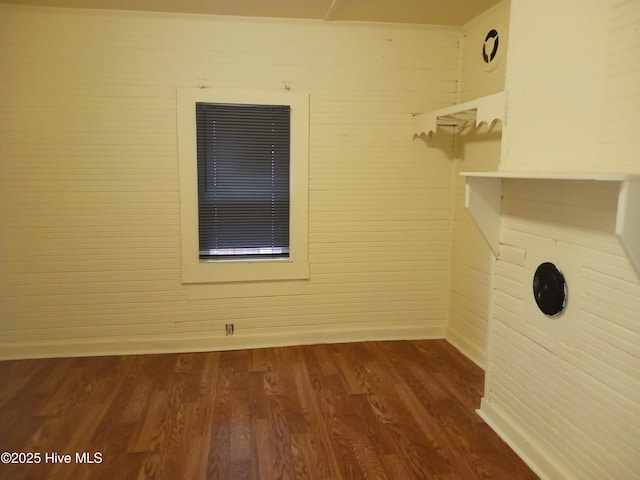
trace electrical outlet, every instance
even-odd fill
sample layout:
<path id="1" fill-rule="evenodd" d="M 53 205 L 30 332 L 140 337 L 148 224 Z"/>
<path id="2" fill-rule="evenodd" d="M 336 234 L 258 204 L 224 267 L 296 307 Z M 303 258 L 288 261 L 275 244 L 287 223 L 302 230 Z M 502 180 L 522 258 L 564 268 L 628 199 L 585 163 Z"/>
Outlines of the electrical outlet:
<path id="1" fill-rule="evenodd" d="M 235 329 L 234 324 L 226 324 L 225 329 L 226 327 L 226 335 L 229 336 L 234 334 Z"/>

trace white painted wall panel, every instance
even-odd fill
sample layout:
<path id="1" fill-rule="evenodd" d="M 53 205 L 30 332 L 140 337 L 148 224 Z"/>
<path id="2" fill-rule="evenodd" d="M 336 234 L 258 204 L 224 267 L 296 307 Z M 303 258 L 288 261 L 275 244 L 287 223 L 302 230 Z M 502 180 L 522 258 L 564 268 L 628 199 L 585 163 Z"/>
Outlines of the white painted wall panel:
<path id="1" fill-rule="evenodd" d="M 482 413 L 538 471 L 542 478 L 587 479 L 634 478 L 640 469 L 640 336 L 640 280 L 613 234 L 612 223 L 615 218 L 616 188 L 605 182 L 557 182 L 510 180 L 504 182 L 502 242 L 526 250 L 525 266 L 497 261 L 495 282 L 496 291 L 491 344 Z M 555 318 L 546 317 L 535 308 L 531 285 L 533 272 L 541 260 L 554 261 L 568 280 L 569 300 L 566 312 Z"/>
<path id="2" fill-rule="evenodd" d="M 617 0 L 612 3 L 608 20 L 608 32 L 604 63 L 605 67 L 600 132 L 598 143 L 598 155 L 602 162 L 608 161 L 613 163 L 618 171 L 640 171 L 640 139 L 637 134 L 640 129 L 640 118 L 637 113 L 640 108 L 640 2 L 632 0 Z"/>
<path id="3" fill-rule="evenodd" d="M 0 6 L 0 200 L 2 204 L 0 357 L 94 354 L 234 348 L 308 342 L 443 336 L 447 317 L 447 302 L 452 166 L 443 151 L 429 150 L 410 136 L 410 113 L 455 103 L 460 32 L 455 28 L 246 19 L 223 17 Z M 310 93 L 310 159 L 309 224 L 311 280 L 281 284 L 185 286 L 180 281 L 180 244 L 179 191 L 176 137 L 176 88 L 202 85 L 214 88 L 285 89 Z M 235 323 L 236 335 L 225 338 L 225 323 Z"/>
<path id="4" fill-rule="evenodd" d="M 459 102 L 464 102 L 504 90 L 507 65 L 507 58 L 506 53 L 508 48 L 510 0 L 505 0 L 472 20 L 463 26 L 463 35 L 460 60 L 460 83 Z M 495 28 L 499 35 L 498 51 L 495 61 L 490 65 L 485 64 L 482 54 L 485 39 L 488 33 Z"/>
<path id="5" fill-rule="evenodd" d="M 575 0 L 559 2 L 551 0 L 534 2 L 511 0 L 511 30 L 506 87 L 509 104 L 501 168 L 506 170 L 560 172 L 613 172 L 640 173 L 640 141 L 637 134 L 640 125 L 637 112 L 640 107 L 640 34 L 640 6 L 636 0 Z"/>
<path id="6" fill-rule="evenodd" d="M 465 179 L 458 175 L 460 171 L 492 171 L 497 169 L 500 159 L 502 126 L 497 124 L 488 132 L 486 126 L 477 132 L 466 131 L 457 138 L 454 182 L 451 259 L 451 285 L 449 322 L 447 328 L 447 339 L 483 368 L 486 364 L 488 328 L 490 313 L 492 275 L 494 260 L 490 250 L 465 207 Z M 464 101 L 504 90 L 509 18 L 509 1 L 504 1 L 463 26 L 459 101 Z M 495 68 L 487 69 L 482 60 L 482 49 L 485 36 L 492 29 L 498 29 L 500 37 L 501 58 Z"/>

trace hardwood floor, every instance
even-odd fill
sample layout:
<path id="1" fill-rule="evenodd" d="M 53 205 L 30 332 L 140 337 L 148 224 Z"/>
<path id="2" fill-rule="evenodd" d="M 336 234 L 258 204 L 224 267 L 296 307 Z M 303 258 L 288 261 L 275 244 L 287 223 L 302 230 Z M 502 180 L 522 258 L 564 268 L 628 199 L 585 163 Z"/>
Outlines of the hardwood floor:
<path id="1" fill-rule="evenodd" d="M 306 346 L 223 352 L 9 361 L 0 362 L 0 452 L 39 453 L 39 464 L 0 464 L 0 479 L 71 479 L 75 480 L 152 479 L 183 480 L 198 479 L 315 479 L 322 480 L 365 479 L 413 480 L 533 479 L 537 478 L 475 413 L 482 393 L 483 371 L 443 340 L 429 340 Z M 64 455 L 70 455 L 70 463 L 54 463 Z M 78 463 L 91 458 L 95 463 Z"/>

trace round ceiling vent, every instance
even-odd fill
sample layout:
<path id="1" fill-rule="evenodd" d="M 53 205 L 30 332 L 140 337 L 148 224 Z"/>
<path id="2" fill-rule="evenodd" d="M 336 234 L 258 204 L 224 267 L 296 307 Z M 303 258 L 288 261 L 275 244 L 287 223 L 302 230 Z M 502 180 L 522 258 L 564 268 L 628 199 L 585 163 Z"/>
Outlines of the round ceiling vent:
<path id="1" fill-rule="evenodd" d="M 565 309 L 567 301 L 567 287 L 565 279 L 563 275 L 553 263 L 546 262 L 539 265 L 535 272 L 533 279 L 533 291 L 535 300 L 540 310 L 547 316 L 555 316 L 561 313 Z"/>

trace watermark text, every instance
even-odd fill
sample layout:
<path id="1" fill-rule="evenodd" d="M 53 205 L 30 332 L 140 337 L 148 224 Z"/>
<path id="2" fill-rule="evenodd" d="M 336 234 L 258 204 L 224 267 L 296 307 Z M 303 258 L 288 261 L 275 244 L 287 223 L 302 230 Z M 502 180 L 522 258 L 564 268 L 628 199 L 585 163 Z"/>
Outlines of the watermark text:
<path id="1" fill-rule="evenodd" d="M 101 452 L 75 452 L 71 453 L 51 452 L 3 452 L 0 456 L 1 463 L 6 464 L 95 464 L 99 464 L 103 462 L 103 456 Z"/>

